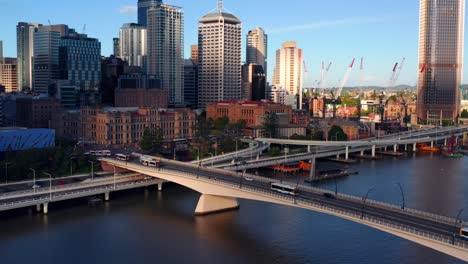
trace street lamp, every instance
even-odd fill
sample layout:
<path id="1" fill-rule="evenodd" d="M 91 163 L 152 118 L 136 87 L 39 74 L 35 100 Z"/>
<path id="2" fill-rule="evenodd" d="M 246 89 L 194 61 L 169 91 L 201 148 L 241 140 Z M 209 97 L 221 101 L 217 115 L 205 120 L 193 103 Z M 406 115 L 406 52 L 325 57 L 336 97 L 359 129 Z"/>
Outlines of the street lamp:
<path id="1" fill-rule="evenodd" d="M 49 188 L 50 186 L 49 191 L 49 199 L 52 200 L 52 192 L 51 194 L 52 187 L 52 183 L 51 178 L 52 180 L 52 175 L 48 173 L 43 172 L 43 174 L 47 175 L 48 177 L 49 175 Z"/>
<path id="2" fill-rule="evenodd" d="M 335 189 L 335 196 L 337 196 L 338 192 L 337 182 L 336 177 L 332 178 L 334 179 Z"/>
<path id="3" fill-rule="evenodd" d="M 94 166 L 94 165 L 96 162 L 88 160 L 88 161 L 91 165 L 91 173 L 92 181 L 94 176 L 94 170 L 93 172 Z"/>
<path id="4" fill-rule="evenodd" d="M 73 174 L 72 172 L 73 164 L 72 160 L 75 159 L 76 159 L 76 157 L 72 157 L 71 155 L 70 160 L 70 176 L 74 175 Z"/>
<path id="5" fill-rule="evenodd" d="M 12 163 L 9 162 L 5 162 L 5 173 L 6 183 L 8 183 L 8 165 Z"/>
<path id="6" fill-rule="evenodd" d="M 33 171 L 33 186 L 34 194 L 36 189 L 35 186 L 35 182 L 36 170 L 31 168 L 28 169 L 32 171 Z"/>
<path id="7" fill-rule="evenodd" d="M 465 209 L 460 209 L 457 215 L 455 223 L 455 231 L 452 236 L 452 246 L 454 243 L 455 237 L 458 231 L 457 225 L 459 221 L 459 219 L 461 215 L 464 210 Z M 460 218 L 460 223 L 462 222 Z"/>
<path id="8" fill-rule="evenodd" d="M 375 187 L 373 187 L 369 189 L 366 194 L 363 198 L 363 204 L 361 214 L 361 219 L 363 219 L 364 215 L 365 203 L 369 194 L 374 188 Z"/>
<path id="9" fill-rule="evenodd" d="M 116 188 L 116 168 L 114 164 L 113 168 L 114 172 L 113 179 L 114 191 Z"/>
<path id="10" fill-rule="evenodd" d="M 402 196 L 402 204 L 401 209 L 404 210 L 405 208 L 405 199 L 404 192 L 402 186 L 399 182 L 398 182 L 394 184 L 398 185 L 399 188 Z"/>
<path id="11" fill-rule="evenodd" d="M 201 160 L 200 159 L 199 152 L 199 148 L 197 147 L 198 148 L 193 148 L 197 150 L 197 161 Z"/>

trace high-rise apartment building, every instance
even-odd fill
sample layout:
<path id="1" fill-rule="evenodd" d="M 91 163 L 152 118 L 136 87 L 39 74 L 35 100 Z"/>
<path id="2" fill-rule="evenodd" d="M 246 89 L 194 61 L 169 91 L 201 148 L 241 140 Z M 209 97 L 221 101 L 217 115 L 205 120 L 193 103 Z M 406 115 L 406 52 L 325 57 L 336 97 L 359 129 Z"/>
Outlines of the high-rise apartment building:
<path id="1" fill-rule="evenodd" d="M 169 105 L 177 105 L 183 103 L 184 95 L 183 95 L 184 53 L 184 14 L 181 8 L 165 4 L 161 4 L 149 9 L 147 13 L 147 19 L 148 55 L 147 59 L 148 69 L 147 73 L 161 79 L 163 87 L 169 91 Z"/>
<path id="2" fill-rule="evenodd" d="M 273 83 L 278 89 L 286 90 L 289 96 L 295 96 L 297 102 L 293 106 L 293 108 L 297 108 L 298 105 L 300 110 L 302 107 L 302 87 L 303 83 L 302 76 L 302 62 L 303 58 L 302 49 L 297 48 L 296 42 L 294 41 L 283 43 L 282 48 L 276 51 L 276 66 L 275 64 Z"/>
<path id="3" fill-rule="evenodd" d="M 120 57 L 120 39 L 118 38 L 113 38 L 113 55 L 116 57 Z"/>
<path id="4" fill-rule="evenodd" d="M 31 23 L 19 22 L 16 28 L 17 36 L 17 52 L 18 66 L 17 70 L 18 78 L 17 76 L 19 90 L 23 90 L 25 88 L 32 89 L 33 83 L 33 65 L 34 43 L 34 32 L 37 31 L 40 24 L 35 23 Z"/>
<path id="5" fill-rule="evenodd" d="M 222 11 L 222 3 L 220 0 L 220 5 L 217 12 L 210 13 L 202 17 L 199 21 L 199 66 L 199 89 L 198 108 L 205 108 L 209 104 L 225 100 L 236 100 L 241 98 L 241 78 L 242 56 L 241 51 L 242 35 L 241 36 L 242 27 L 241 20 L 234 15 Z"/>
<path id="6" fill-rule="evenodd" d="M 9 93 L 18 91 L 17 72 L 17 59 L 15 58 L 4 58 L 3 60 L 2 58 L 3 64 L 0 60 L 0 85 L 6 86 L 5 87 L 5 92 Z"/>
<path id="7" fill-rule="evenodd" d="M 162 0 L 138 0 L 138 24 L 139 24 L 145 27 L 147 26 L 147 12 L 151 7 L 155 7 L 161 4 L 162 2 Z"/>
<path id="8" fill-rule="evenodd" d="M 198 67 L 196 62 L 191 59 L 188 59 L 184 60 L 184 102 L 190 106 L 192 108 L 197 108 L 198 100 Z"/>
<path id="9" fill-rule="evenodd" d="M 246 64 L 256 64 L 262 66 L 265 73 L 267 72 L 267 35 L 263 29 L 260 27 L 249 31 L 247 35 Z"/>
<path id="10" fill-rule="evenodd" d="M 101 76 L 101 43 L 96 39 L 87 37 L 83 35 L 67 36 L 61 38 L 59 43 L 60 73 L 60 79 L 69 80 L 70 84 L 78 86 L 82 92 L 88 91 L 93 92 L 98 92 L 100 86 Z"/>
<path id="11" fill-rule="evenodd" d="M 3 63 L 3 43 L 0 39 L 0 64 Z"/>
<path id="12" fill-rule="evenodd" d="M 190 52 L 190 58 L 194 63 L 198 64 L 199 50 L 198 45 L 191 45 Z"/>
<path id="13" fill-rule="evenodd" d="M 60 75 L 59 66 L 59 54 L 60 32 L 56 31 L 39 31 L 34 33 L 34 50 L 33 87 L 33 91 L 40 93 L 48 93 L 48 88 L 52 81 L 52 80 L 59 79 Z"/>
<path id="14" fill-rule="evenodd" d="M 119 53 L 119 57 L 128 62 L 130 66 L 138 66 L 144 68 L 146 67 L 147 43 L 147 31 L 145 27 L 141 25 L 132 23 L 128 23 L 123 25 L 120 29 Z"/>
<path id="15" fill-rule="evenodd" d="M 419 71 L 417 106 L 417 114 L 419 120 L 434 124 L 440 124 L 444 121 L 454 121 L 458 116 L 460 107 L 461 97 L 460 99 L 462 77 L 464 34 L 465 0 L 446 0 L 442 1 L 430 0 L 420 0 L 420 7 L 419 59 Z"/>

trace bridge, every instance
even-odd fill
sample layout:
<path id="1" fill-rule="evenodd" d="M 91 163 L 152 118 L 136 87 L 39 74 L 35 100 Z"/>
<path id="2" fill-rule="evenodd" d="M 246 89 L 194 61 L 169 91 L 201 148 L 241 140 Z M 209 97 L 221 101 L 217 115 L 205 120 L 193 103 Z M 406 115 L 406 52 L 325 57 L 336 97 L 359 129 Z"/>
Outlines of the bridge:
<path id="1" fill-rule="evenodd" d="M 431 248 L 468 262 L 468 242 L 459 239 L 456 233 L 466 222 L 455 219 L 406 208 L 367 199 L 343 194 L 337 194 L 334 200 L 323 195 L 329 191 L 311 187 L 298 183 L 295 187 L 298 191 L 298 195 L 285 194 L 272 190 L 271 183 L 276 181 L 272 179 L 239 173 L 235 173 L 215 168 L 208 168 L 193 164 L 161 159 L 161 167 L 157 168 L 144 166 L 135 161 L 121 161 L 108 158 L 102 158 L 103 167 L 111 167 L 123 169 L 151 176 L 166 181 L 173 182 L 199 192 L 201 195 L 195 211 L 195 215 L 201 215 L 238 208 L 238 198 L 272 203 L 306 209 L 335 216 L 368 226 L 400 237 Z"/>
<path id="2" fill-rule="evenodd" d="M 371 157 L 375 157 L 378 148 L 382 148 L 386 149 L 389 146 L 393 147 L 393 151 L 397 152 L 400 145 L 404 145 L 406 150 L 409 144 L 416 150 L 416 143 L 430 143 L 433 147 L 436 141 L 446 141 L 454 135 L 461 136 L 468 131 L 467 127 L 447 128 L 424 130 L 415 132 L 411 132 L 389 135 L 384 137 L 352 141 L 317 141 L 295 140 L 280 139 L 260 138 L 258 140 L 273 144 L 308 146 L 308 152 L 278 157 L 257 159 L 234 164 L 233 163 L 216 165 L 215 167 L 233 171 L 237 171 L 265 167 L 285 163 L 309 160 L 313 160 L 316 158 L 323 158 L 344 155 L 345 160 L 348 160 L 351 153 L 360 153 L 362 156 L 366 150 L 372 152 Z M 315 147 L 315 151 L 312 151 L 312 147 Z"/>
<path id="3" fill-rule="evenodd" d="M 158 185 L 158 190 L 162 189 L 163 180 L 158 179 L 151 177 L 149 178 L 137 173 L 131 173 L 123 175 L 116 175 L 100 178 L 91 179 L 78 183 L 55 186 L 49 185 L 49 186 L 36 189 L 21 190 L 0 194 L 0 211 L 4 211 L 26 207 L 35 206 L 38 212 L 42 209 L 44 214 L 48 214 L 48 207 L 50 203 L 96 195 L 104 195 L 105 201 L 109 200 L 109 196 L 110 192 L 126 190 L 136 188 L 145 187 L 153 185 Z M 9 185 L 16 185 L 19 183 L 13 183 Z M 44 180 L 48 182 L 50 180 Z"/>

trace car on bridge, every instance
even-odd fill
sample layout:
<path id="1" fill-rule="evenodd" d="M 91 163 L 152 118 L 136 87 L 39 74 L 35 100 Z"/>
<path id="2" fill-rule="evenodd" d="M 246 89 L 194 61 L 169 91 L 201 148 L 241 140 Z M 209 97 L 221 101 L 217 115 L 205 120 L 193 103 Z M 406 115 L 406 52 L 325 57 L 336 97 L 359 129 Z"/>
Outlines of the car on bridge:
<path id="1" fill-rule="evenodd" d="M 40 184 L 36 183 L 33 185 L 32 184 L 32 189 L 37 189 L 42 187 Z"/>
<path id="2" fill-rule="evenodd" d="M 331 199 L 336 199 L 336 196 L 330 193 L 325 193 L 322 195 L 326 198 Z"/>
<path id="3" fill-rule="evenodd" d="M 245 180 L 250 181 L 254 181 L 253 178 L 249 177 L 245 176 L 247 177 L 244 177 Z"/>

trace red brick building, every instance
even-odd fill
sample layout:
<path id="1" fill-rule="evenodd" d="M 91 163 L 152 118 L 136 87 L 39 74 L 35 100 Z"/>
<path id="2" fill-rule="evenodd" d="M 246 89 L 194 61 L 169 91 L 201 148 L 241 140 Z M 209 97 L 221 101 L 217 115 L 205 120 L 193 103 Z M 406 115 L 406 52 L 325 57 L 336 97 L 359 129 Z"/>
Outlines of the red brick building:
<path id="1" fill-rule="evenodd" d="M 241 120 L 245 120 L 248 127 L 252 127 L 261 125 L 261 122 L 265 113 L 269 112 L 273 112 L 279 114 L 286 114 L 290 124 L 292 116 L 292 110 L 291 106 L 288 106 L 263 100 L 261 101 L 251 101 L 233 100 L 231 101 L 223 101 L 213 104 L 207 106 L 207 117 L 215 120 L 222 117 L 228 117 L 230 123 L 235 123 Z"/>
<path id="2" fill-rule="evenodd" d="M 60 101 L 54 98 L 44 97 L 36 96 L 38 97 L 20 98 L 16 98 L 16 125 L 21 127 L 34 128 L 51 128 L 51 124 L 53 119 L 53 114 L 59 112 L 61 106 Z"/>

